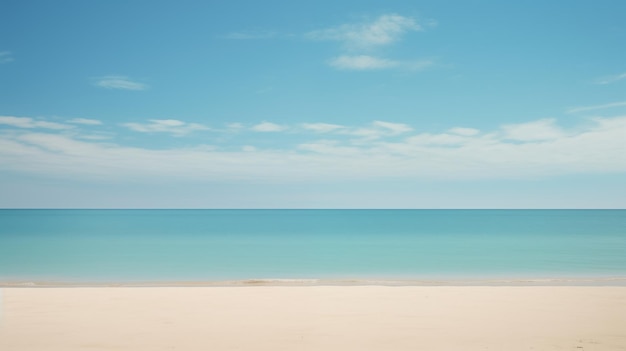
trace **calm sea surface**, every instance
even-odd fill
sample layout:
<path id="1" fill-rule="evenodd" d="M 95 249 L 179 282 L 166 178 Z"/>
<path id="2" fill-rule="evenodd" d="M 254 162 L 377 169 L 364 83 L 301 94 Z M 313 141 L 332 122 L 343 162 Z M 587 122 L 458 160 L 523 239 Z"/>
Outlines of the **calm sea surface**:
<path id="1" fill-rule="evenodd" d="M 0 281 L 76 281 L 81 282 L 188 281 L 235 280 L 272 278 L 295 279 L 415 279 L 525 277 L 626 277 L 626 210 L 0 210 Z"/>

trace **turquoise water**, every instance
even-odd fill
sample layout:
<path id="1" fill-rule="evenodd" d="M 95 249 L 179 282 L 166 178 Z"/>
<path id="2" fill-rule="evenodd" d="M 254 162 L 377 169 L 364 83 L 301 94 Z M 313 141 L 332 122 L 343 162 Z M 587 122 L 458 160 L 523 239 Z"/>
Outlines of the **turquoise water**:
<path id="1" fill-rule="evenodd" d="M 519 277 L 626 277 L 626 210 L 0 210 L 0 281 L 100 281 L 104 282 L 151 281 L 197 281 L 277 278 L 292 279 L 417 279 Z"/>

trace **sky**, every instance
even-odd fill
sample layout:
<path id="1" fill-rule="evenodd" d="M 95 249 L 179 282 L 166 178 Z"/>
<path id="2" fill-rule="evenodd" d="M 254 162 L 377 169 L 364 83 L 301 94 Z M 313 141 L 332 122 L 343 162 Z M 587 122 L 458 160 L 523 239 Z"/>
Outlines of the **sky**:
<path id="1" fill-rule="evenodd" d="M 422 0 L 242 1 L 3 0 L 0 4 L 0 208 L 626 208 L 626 2 L 621 0 L 569 1 Z"/>

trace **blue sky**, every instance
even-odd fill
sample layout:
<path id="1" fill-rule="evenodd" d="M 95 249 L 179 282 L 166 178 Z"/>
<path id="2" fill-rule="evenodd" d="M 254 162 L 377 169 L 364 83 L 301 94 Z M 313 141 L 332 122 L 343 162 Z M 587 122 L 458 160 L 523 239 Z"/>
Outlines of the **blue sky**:
<path id="1" fill-rule="evenodd" d="M 517 2 L 493 1 L 317 1 L 306 4 L 290 1 L 2 1 L 0 7 L 0 207 L 261 208 L 626 208 L 626 2 L 617 0 Z"/>

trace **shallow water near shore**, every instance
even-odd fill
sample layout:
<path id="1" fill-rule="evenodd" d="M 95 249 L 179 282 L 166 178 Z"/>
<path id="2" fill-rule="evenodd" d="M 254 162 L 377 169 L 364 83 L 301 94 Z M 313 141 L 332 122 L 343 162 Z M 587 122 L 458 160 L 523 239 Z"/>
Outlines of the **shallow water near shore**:
<path id="1" fill-rule="evenodd" d="M 39 284 L 47 282 L 110 284 L 177 282 L 239 282 L 243 284 L 275 284 L 325 281 L 330 282 L 420 281 L 479 280 L 502 281 L 532 279 L 536 282 L 557 278 L 564 282 L 569 279 L 614 282 L 626 276 L 626 210 L 0 210 L 0 281 Z"/>

